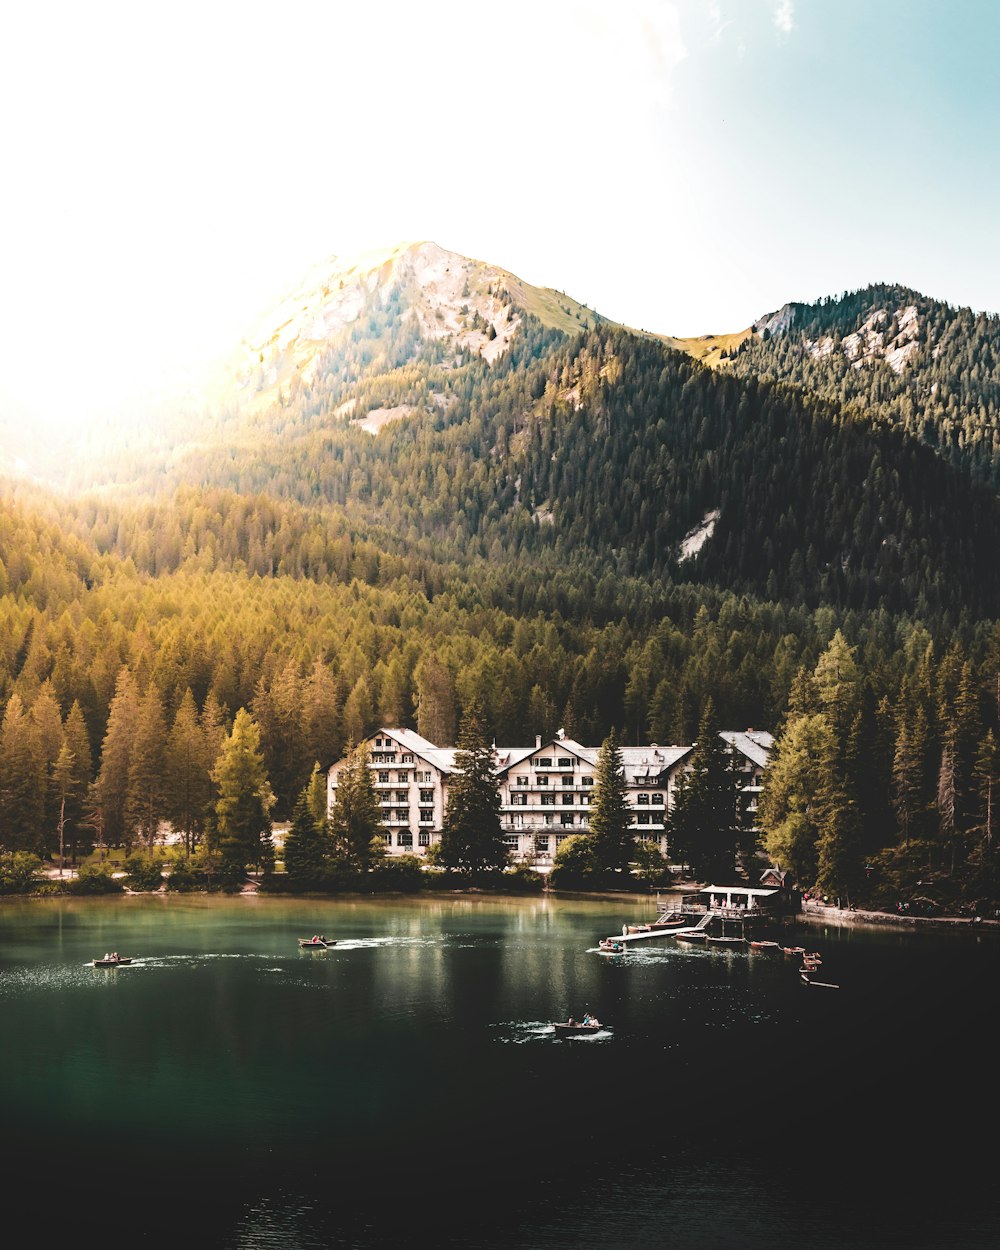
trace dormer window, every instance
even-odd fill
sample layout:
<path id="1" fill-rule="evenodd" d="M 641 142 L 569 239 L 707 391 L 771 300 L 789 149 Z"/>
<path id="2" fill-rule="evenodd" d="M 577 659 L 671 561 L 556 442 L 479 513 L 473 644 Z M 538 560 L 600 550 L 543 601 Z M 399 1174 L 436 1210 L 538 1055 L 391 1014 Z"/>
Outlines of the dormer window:
<path id="1" fill-rule="evenodd" d="M 536 767 L 552 767 L 552 758 L 539 758 L 536 762 Z"/>

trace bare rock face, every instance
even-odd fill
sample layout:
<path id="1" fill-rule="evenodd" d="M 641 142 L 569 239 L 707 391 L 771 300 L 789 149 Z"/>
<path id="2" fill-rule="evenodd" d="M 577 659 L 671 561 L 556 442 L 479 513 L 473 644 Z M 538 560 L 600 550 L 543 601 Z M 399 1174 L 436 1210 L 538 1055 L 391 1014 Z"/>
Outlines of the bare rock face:
<path id="1" fill-rule="evenodd" d="M 322 353 L 353 327 L 364 314 L 396 303 L 401 320 L 413 323 L 421 339 L 445 340 L 493 361 L 505 352 L 522 321 L 513 306 L 506 271 L 445 250 L 433 242 L 403 243 L 394 248 L 350 258 L 332 256 L 316 268 L 244 338 L 239 371 L 241 386 L 267 391 L 294 373 L 309 381 Z"/>
<path id="2" fill-rule="evenodd" d="M 795 305 L 791 303 L 786 303 L 781 308 L 758 319 L 753 324 L 753 331 L 761 337 L 766 331 L 769 336 L 781 335 L 788 332 L 792 326 L 795 318 Z"/>

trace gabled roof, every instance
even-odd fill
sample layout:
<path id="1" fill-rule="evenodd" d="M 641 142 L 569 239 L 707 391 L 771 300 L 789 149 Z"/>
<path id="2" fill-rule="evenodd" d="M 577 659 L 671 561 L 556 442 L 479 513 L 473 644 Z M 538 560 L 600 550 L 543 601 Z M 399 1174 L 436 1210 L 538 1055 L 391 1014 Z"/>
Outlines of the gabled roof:
<path id="1" fill-rule="evenodd" d="M 774 743 L 774 737 L 767 731 L 749 729 L 745 731 L 720 731 L 720 735 L 732 746 L 743 754 L 755 764 L 762 768 L 767 766 Z"/>
<path id="2" fill-rule="evenodd" d="M 638 784 L 656 781 L 693 749 L 688 746 L 658 747 L 653 745 L 645 747 L 620 747 L 627 783 Z"/>
<path id="3" fill-rule="evenodd" d="M 381 735 L 391 737 L 407 749 L 420 753 L 435 749 L 435 744 L 424 738 L 413 730 L 405 728 L 383 728 L 377 731 L 375 736 Z"/>
<path id="4" fill-rule="evenodd" d="M 596 759 L 596 751 L 592 748 L 587 748 L 575 741 L 567 738 L 556 738 L 537 746 L 525 747 L 495 747 L 498 774 L 502 774 L 515 765 L 534 755 L 554 755 L 558 752 L 564 752 L 577 757 L 592 765 Z"/>

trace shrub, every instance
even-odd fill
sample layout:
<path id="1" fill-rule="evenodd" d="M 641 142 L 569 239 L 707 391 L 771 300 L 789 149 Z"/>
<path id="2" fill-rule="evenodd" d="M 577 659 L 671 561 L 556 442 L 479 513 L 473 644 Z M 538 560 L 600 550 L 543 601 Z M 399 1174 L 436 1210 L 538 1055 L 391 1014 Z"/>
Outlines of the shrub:
<path id="1" fill-rule="evenodd" d="M 32 893 L 37 883 L 36 876 L 42 866 L 42 860 L 36 855 L 23 851 L 0 853 L 0 895 Z"/>
<path id="2" fill-rule="evenodd" d="M 103 864 L 81 865 L 76 878 L 67 882 L 66 887 L 67 892 L 78 895 L 94 895 L 124 893 L 124 887 L 121 882 L 114 878 L 110 866 Z"/>
<path id="3" fill-rule="evenodd" d="M 139 853 L 128 856 L 125 866 L 125 881 L 129 889 L 136 892 L 148 892 L 160 890 L 164 882 L 162 860 L 157 856 Z"/>

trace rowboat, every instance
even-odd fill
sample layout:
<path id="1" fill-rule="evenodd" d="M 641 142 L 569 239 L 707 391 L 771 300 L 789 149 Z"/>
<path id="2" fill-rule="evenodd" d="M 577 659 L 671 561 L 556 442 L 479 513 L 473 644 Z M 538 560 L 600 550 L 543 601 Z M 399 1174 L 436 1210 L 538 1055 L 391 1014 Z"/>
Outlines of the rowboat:
<path id="1" fill-rule="evenodd" d="M 552 1026 L 557 1036 L 563 1037 L 584 1036 L 595 1034 L 601 1030 L 603 1026 L 595 1017 L 586 1015 L 582 1021 L 576 1021 L 571 1018 L 564 1022 L 553 1022 Z"/>
<path id="2" fill-rule="evenodd" d="M 625 953 L 626 947 L 623 942 L 610 938 L 604 938 L 599 941 L 599 950 L 603 953 L 618 954 Z"/>
<path id="3" fill-rule="evenodd" d="M 317 935 L 309 939 L 298 938 L 298 944 L 301 949 L 327 949 L 336 945 L 336 940 L 327 939 L 322 935 Z"/>
<path id="4" fill-rule="evenodd" d="M 687 942 L 698 943 L 707 941 L 707 934 L 703 931 L 693 931 L 685 933 L 682 932 L 675 935 L 678 941 Z"/>
<path id="5" fill-rule="evenodd" d="M 752 949 L 759 950 L 776 950 L 780 948 L 780 944 L 776 941 L 770 940 L 752 940 L 748 942 Z"/>
<path id="6" fill-rule="evenodd" d="M 122 957 L 116 953 L 112 953 L 96 959 L 92 961 L 94 967 L 115 967 L 132 964 L 132 957 Z"/>

